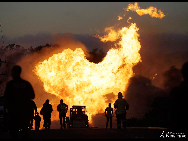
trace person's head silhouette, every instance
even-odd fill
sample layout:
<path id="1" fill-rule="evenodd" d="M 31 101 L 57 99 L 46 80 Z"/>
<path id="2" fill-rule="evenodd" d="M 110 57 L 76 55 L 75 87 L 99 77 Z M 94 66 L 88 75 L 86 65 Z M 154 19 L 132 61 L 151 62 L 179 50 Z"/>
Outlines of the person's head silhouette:
<path id="1" fill-rule="evenodd" d="M 63 99 L 61 99 L 60 102 L 60 104 L 63 104 Z"/>
<path id="2" fill-rule="evenodd" d="M 49 99 L 47 99 L 45 103 L 48 104 L 49 104 Z"/>
<path id="3" fill-rule="evenodd" d="M 11 73 L 12 78 L 15 79 L 20 78 L 21 71 L 21 67 L 17 65 L 16 65 L 14 66 L 13 67 Z"/>
<path id="4" fill-rule="evenodd" d="M 111 108 L 111 103 L 109 103 L 109 108 Z"/>

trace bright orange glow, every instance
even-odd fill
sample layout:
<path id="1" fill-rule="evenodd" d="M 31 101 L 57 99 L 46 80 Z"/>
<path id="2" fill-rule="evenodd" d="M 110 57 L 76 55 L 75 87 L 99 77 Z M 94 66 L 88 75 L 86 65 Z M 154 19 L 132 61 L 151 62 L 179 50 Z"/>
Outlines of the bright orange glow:
<path id="1" fill-rule="evenodd" d="M 42 82 L 45 91 L 54 95 L 64 100 L 65 103 L 70 107 L 73 105 L 82 105 L 86 106 L 87 114 L 89 118 L 89 122 L 92 123 L 92 115 L 96 115 L 98 113 L 103 113 L 108 104 L 108 100 L 110 99 L 111 103 L 114 103 L 117 98 L 118 92 L 124 92 L 128 86 L 128 81 L 134 74 L 132 69 L 137 63 L 141 61 L 141 57 L 139 53 L 141 46 L 138 38 L 139 38 L 138 29 L 135 23 L 131 23 L 129 27 L 124 27 L 117 30 L 113 27 L 106 27 L 104 31 L 108 33 L 102 37 L 98 36 L 99 39 L 103 42 L 109 41 L 114 42 L 114 47 L 109 50 L 103 60 L 97 64 L 88 61 L 84 52 L 81 48 L 77 48 L 74 50 L 68 48 L 63 51 L 53 55 L 42 62 L 39 62 L 35 67 L 34 72 Z M 128 8 L 130 10 L 135 10 L 141 12 L 141 10 L 137 3 L 134 5 L 129 5 Z M 131 6 L 135 6 L 136 8 L 131 8 Z M 162 17 L 156 16 L 160 19 Z M 128 20 L 132 19 L 130 16 Z M 110 98 L 108 97 L 110 94 Z"/>
<path id="2" fill-rule="evenodd" d="M 74 49 L 76 50 L 66 49 L 62 52 L 55 54 L 49 58 L 37 64 L 34 71 L 38 78 L 43 82 L 44 90 L 49 93 L 53 94 L 60 98 L 63 98 L 64 102 L 70 106 L 75 105 L 85 105 L 87 108 L 87 113 L 89 116 L 90 121 L 91 119 L 91 115 L 103 112 L 107 105 L 106 99 L 105 95 L 111 93 L 115 95 L 120 91 L 122 92 L 125 91 L 129 78 L 133 75 L 132 67 L 138 63 L 141 59 L 139 52 L 141 46 L 138 40 L 138 29 L 134 23 L 129 27 L 123 27 L 121 30 L 117 31 L 110 29 L 109 33 L 106 37 L 101 37 L 101 40 L 106 41 L 113 41 L 119 39 L 118 48 L 113 48 L 108 51 L 106 56 L 103 61 L 97 64 L 88 61 L 82 49 L 78 48 Z M 115 96 L 112 102 L 113 102 L 118 98 Z M 114 37 L 113 39 L 111 35 Z"/>
<path id="3" fill-rule="evenodd" d="M 140 8 L 137 2 L 133 4 L 129 4 L 127 10 L 128 12 L 129 10 L 137 12 L 137 14 L 139 14 L 141 16 L 147 14 L 148 14 L 152 17 L 158 18 L 163 19 L 161 18 L 165 17 L 164 13 L 160 10 L 157 11 L 157 8 L 156 8 L 152 6 L 151 6 L 148 8 L 144 9 L 140 9 Z"/>
<path id="4" fill-rule="evenodd" d="M 118 16 L 118 20 L 124 19 L 120 16 Z"/>

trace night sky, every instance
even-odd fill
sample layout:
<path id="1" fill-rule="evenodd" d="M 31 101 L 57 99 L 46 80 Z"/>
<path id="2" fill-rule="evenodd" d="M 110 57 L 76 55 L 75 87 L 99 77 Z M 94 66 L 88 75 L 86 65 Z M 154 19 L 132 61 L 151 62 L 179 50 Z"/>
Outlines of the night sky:
<path id="1" fill-rule="evenodd" d="M 148 17 L 150 16 L 148 15 L 141 16 L 141 17 L 134 12 L 126 12 L 122 9 L 128 6 L 129 2 L 53 2 L 2 2 L 0 5 L 0 22 L 2 26 L 3 34 L 7 40 L 15 38 L 23 37 L 27 35 L 37 36 L 39 34 L 54 34 L 63 33 L 84 34 L 88 34 L 92 35 L 94 34 L 103 32 L 104 28 L 108 26 L 112 26 L 118 23 L 117 16 L 122 14 L 126 14 L 125 18 L 121 22 L 125 23 L 129 16 L 130 16 L 134 19 L 130 22 L 136 22 L 139 27 L 144 27 L 143 31 L 150 33 L 175 33 L 186 34 L 188 31 L 188 10 L 188 2 L 182 2 L 181 3 L 175 2 L 139 2 L 139 6 L 142 8 L 146 8 L 150 6 L 154 6 L 163 11 L 166 16 L 162 20 Z"/>

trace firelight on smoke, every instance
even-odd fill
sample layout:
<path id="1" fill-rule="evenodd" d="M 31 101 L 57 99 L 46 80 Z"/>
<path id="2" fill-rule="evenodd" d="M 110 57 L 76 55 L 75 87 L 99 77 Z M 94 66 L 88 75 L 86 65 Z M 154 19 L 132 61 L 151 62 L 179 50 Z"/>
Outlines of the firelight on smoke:
<path id="1" fill-rule="evenodd" d="M 118 92 L 124 92 L 127 87 L 129 78 L 133 76 L 134 74 L 132 69 L 137 63 L 141 61 L 141 57 L 139 53 L 141 46 L 138 37 L 139 37 L 138 30 L 136 23 L 131 23 L 129 27 L 124 27 L 116 31 L 113 27 L 106 28 L 107 35 L 100 37 L 99 35 L 100 40 L 104 42 L 111 41 L 118 41 L 118 43 L 114 43 L 114 48 L 111 48 L 103 60 L 97 64 L 90 62 L 86 58 L 86 56 L 81 48 L 77 48 L 74 50 L 68 48 L 63 51 L 53 55 L 42 62 L 39 62 L 35 67 L 34 72 L 43 83 L 43 86 L 45 91 L 63 99 L 66 104 L 70 107 L 73 105 L 85 105 L 87 109 L 87 115 L 88 113 L 90 124 L 92 121 L 92 116 L 98 113 L 102 113 L 108 104 L 108 99 L 107 95 L 113 95 L 110 100 L 114 103 L 117 98 Z"/>

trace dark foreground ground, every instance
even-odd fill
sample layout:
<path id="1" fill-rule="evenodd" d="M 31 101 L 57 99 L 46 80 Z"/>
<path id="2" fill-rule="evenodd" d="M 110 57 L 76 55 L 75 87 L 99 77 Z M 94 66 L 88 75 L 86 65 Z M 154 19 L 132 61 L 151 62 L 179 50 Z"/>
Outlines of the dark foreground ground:
<path id="1" fill-rule="evenodd" d="M 136 128 L 137 127 L 131 128 L 132 127 L 127 127 L 127 129 L 124 129 L 118 130 L 114 128 L 113 129 L 95 128 L 83 128 L 63 129 L 55 129 L 47 130 L 33 131 L 35 130 L 30 131 L 30 139 L 160 139 L 160 136 L 168 131 L 164 128 L 158 128 L 142 127 L 144 128 L 140 127 Z M 10 139 L 10 136 L 8 132 L 0 132 L 0 139 Z"/>

